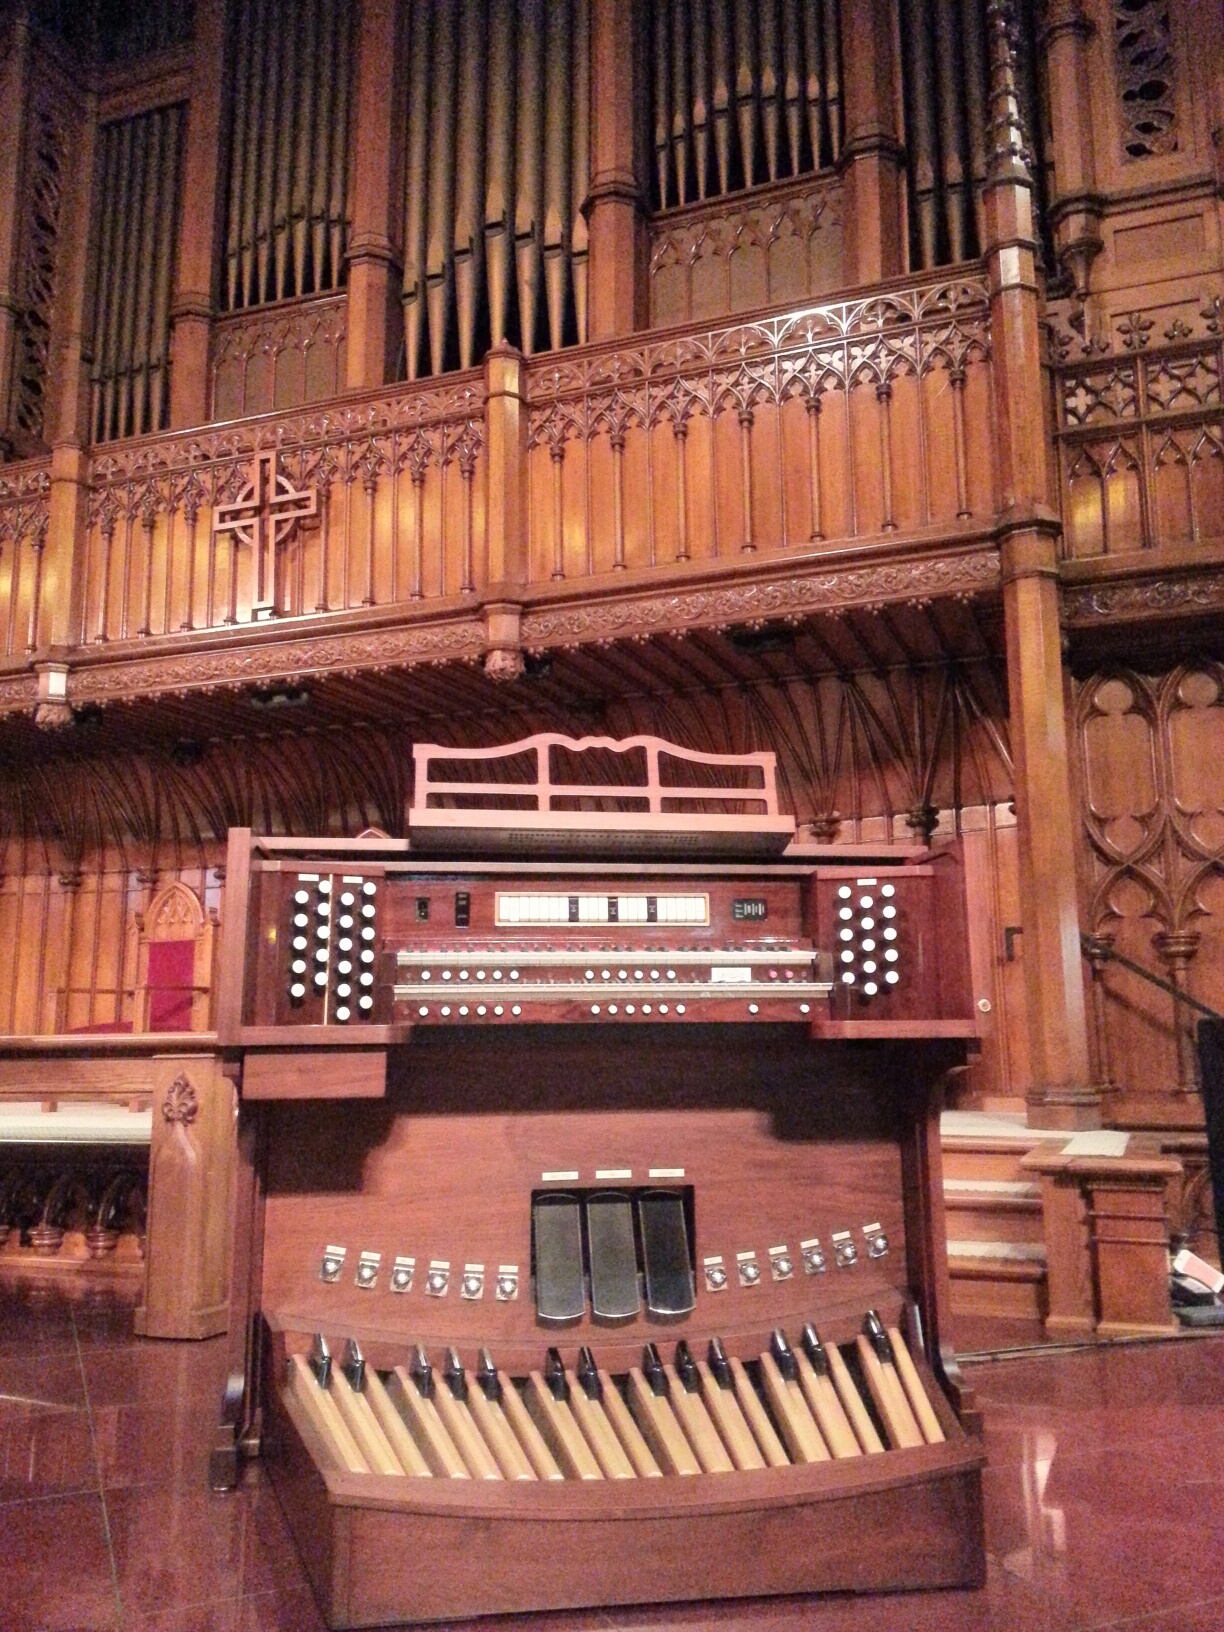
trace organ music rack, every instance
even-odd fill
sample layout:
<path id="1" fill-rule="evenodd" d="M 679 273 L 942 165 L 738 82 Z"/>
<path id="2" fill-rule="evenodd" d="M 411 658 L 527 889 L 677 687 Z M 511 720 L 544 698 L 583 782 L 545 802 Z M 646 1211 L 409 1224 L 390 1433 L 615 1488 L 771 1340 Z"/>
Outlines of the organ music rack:
<path id="1" fill-rule="evenodd" d="M 938 1136 L 941 1078 L 963 1060 L 974 1032 L 957 848 L 805 846 L 777 810 L 771 756 L 698 756 L 646 738 L 620 743 L 545 737 L 482 754 L 420 748 L 408 840 L 272 840 L 231 832 L 219 1029 L 242 1092 L 231 1333 L 236 1357 L 211 1475 L 218 1488 L 236 1480 L 240 1455 L 260 1449 L 331 1627 L 666 1599 L 977 1584 L 984 1576 L 978 1419 L 947 1347 L 947 1279 Z M 617 785 L 579 783 L 572 767 L 602 753 Z"/>

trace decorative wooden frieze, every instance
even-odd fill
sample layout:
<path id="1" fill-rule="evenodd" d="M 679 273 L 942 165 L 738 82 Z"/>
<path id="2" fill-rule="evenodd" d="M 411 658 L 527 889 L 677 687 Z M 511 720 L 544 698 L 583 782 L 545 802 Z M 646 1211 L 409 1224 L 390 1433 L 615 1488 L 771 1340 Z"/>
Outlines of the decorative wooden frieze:
<path id="1" fill-rule="evenodd" d="M 808 568 L 744 582 L 685 587 L 563 606 L 528 608 L 522 618 L 522 643 L 531 651 L 625 639 L 644 639 L 653 634 L 702 627 L 725 627 L 802 617 L 812 612 L 852 606 L 875 607 L 898 602 L 921 605 L 940 598 L 966 598 L 997 591 L 1000 581 L 998 550 L 987 547 L 948 555 L 932 554 L 901 561 L 820 571 Z"/>
<path id="2" fill-rule="evenodd" d="M 73 671 L 70 691 L 74 702 L 104 703 L 141 697 L 241 687 L 323 673 L 347 673 L 475 660 L 484 649 L 483 627 L 479 619 L 471 618 L 413 627 L 375 630 L 343 629 L 312 638 L 282 639 L 256 646 L 243 642 L 218 649 L 136 657 L 122 662 L 84 663 Z M 0 708 L 5 697 L 0 689 Z"/>

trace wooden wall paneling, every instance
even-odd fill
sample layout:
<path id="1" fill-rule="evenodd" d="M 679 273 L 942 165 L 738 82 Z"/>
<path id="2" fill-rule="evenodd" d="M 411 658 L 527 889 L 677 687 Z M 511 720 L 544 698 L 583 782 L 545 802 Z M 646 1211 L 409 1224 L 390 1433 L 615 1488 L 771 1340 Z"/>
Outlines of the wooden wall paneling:
<path id="1" fill-rule="evenodd" d="M 155 1060 L 154 1117 L 149 1176 L 148 1261 L 144 1300 L 136 1312 L 137 1334 L 152 1337 L 205 1338 L 226 1331 L 228 1320 L 230 1198 L 235 1162 L 235 1104 L 233 1087 L 213 1054 L 196 1054 L 180 1057 L 168 1056 Z"/>
<path id="2" fill-rule="evenodd" d="M 1101 999 L 1096 1042 L 1098 1073 L 1109 1086 L 1113 1116 L 1125 1124 L 1180 1125 L 1198 1118 L 1189 1012 L 1107 959 L 1111 947 L 1216 1007 L 1224 1001 L 1218 961 L 1220 879 L 1224 866 L 1224 790 L 1220 785 L 1224 680 L 1217 662 L 1190 660 L 1164 672 L 1146 673 L 1119 665 L 1099 672 L 1080 683 L 1076 697 L 1083 832 L 1087 863 L 1087 929 L 1100 943 L 1093 974 Z"/>
<path id="3" fill-rule="evenodd" d="M 987 1109 L 1021 1109 L 1029 1083 L 1023 985 L 1023 935 L 1015 933 L 1020 927 L 1018 891 L 1017 829 L 1014 815 L 1004 806 L 976 806 L 959 811 L 958 823 L 964 860 L 965 891 L 968 903 L 969 946 L 980 1053 L 968 1062 L 964 1091 L 957 1094 L 957 1103 Z"/>

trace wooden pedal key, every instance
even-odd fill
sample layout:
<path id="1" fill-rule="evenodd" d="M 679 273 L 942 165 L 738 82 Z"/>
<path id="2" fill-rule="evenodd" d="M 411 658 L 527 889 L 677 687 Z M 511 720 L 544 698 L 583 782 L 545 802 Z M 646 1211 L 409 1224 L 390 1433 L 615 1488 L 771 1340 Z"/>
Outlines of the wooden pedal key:
<path id="1" fill-rule="evenodd" d="M 766 1393 L 792 1461 L 806 1463 L 830 1460 L 830 1453 L 804 1398 L 798 1379 L 798 1365 L 783 1333 L 776 1328 L 772 1335 L 769 1349 L 760 1356 L 761 1373 Z"/>
<path id="2" fill-rule="evenodd" d="M 831 1378 L 828 1358 L 813 1326 L 809 1323 L 803 1329 L 800 1348 L 795 1354 L 801 1388 L 824 1438 L 835 1458 L 855 1457 L 863 1452 Z"/>
<path id="3" fill-rule="evenodd" d="M 665 1473 L 686 1476 L 700 1473 L 700 1465 L 668 1399 L 668 1379 L 656 1346 L 651 1342 L 644 1347 L 642 1365 L 631 1369 L 628 1380 L 630 1408 L 654 1456 Z"/>
<path id="4" fill-rule="evenodd" d="M 468 1390 L 468 1404 L 472 1417 L 484 1440 L 494 1455 L 504 1477 L 510 1480 L 535 1481 L 539 1476 L 509 1422 L 504 1409 L 505 1390 L 487 1349 L 481 1348 L 473 1387 Z"/>
<path id="5" fill-rule="evenodd" d="M 417 1344 L 408 1369 L 397 1365 L 390 1377 L 388 1390 L 410 1433 L 433 1473 L 443 1477 L 466 1479 L 471 1477 L 468 1468 L 439 1415 L 435 1401 L 435 1385 L 432 1367 L 422 1347 Z"/>
<path id="6" fill-rule="evenodd" d="M 525 1393 L 527 1405 L 553 1455 L 567 1478 L 599 1481 L 604 1475 L 576 1420 L 570 1405 L 570 1389 L 559 1351 L 553 1346 L 548 1352 L 544 1373 L 534 1369 L 529 1376 Z"/>
<path id="7" fill-rule="evenodd" d="M 606 1479 L 629 1479 L 637 1477 L 636 1471 L 609 1420 L 603 1405 L 604 1390 L 591 1350 L 585 1346 L 580 1350 L 577 1371 L 565 1373 L 569 1388 L 571 1409 Z"/>
<path id="8" fill-rule="evenodd" d="M 299 1354 L 292 1355 L 289 1362 L 288 1391 L 310 1421 L 312 1427 L 337 1467 L 348 1472 L 370 1472 L 370 1467 L 329 1392 L 332 1367 L 332 1356 L 325 1337 L 319 1332 L 314 1339 L 309 1358 Z"/>
<path id="9" fill-rule="evenodd" d="M 436 1398 L 438 1413 L 473 1477 L 480 1479 L 501 1479 L 503 1474 L 491 1447 L 487 1444 L 475 1422 L 469 1404 L 469 1391 L 465 1372 L 456 1349 L 449 1348 L 442 1374 L 442 1385 L 437 1391 Z"/>
<path id="10" fill-rule="evenodd" d="M 736 1469 L 764 1469 L 766 1462 L 748 1424 L 736 1394 L 734 1376 L 720 1339 L 712 1338 L 709 1345 L 707 1360 L 696 1363 L 705 1404 Z"/>
<path id="11" fill-rule="evenodd" d="M 856 1340 L 860 1363 L 877 1409 L 894 1448 L 907 1449 L 923 1445 L 925 1441 L 897 1375 L 892 1347 L 876 1312 L 869 1309 L 864 1322 L 864 1330 Z"/>
<path id="12" fill-rule="evenodd" d="M 513 1379 L 505 1378 L 496 1368 L 487 1350 L 482 1350 L 478 1382 L 483 1377 L 482 1387 L 488 1395 L 487 1383 L 491 1380 L 500 1392 L 500 1405 L 506 1421 L 538 1479 L 546 1481 L 563 1481 L 565 1476 L 530 1413 Z"/>
<path id="13" fill-rule="evenodd" d="M 898 1329 L 889 1327 L 888 1334 L 898 1375 L 926 1442 L 930 1444 L 945 1442 L 946 1437 L 902 1335 Z"/>
<path id="14" fill-rule="evenodd" d="M 367 1370 L 362 1352 L 356 1340 L 350 1338 L 346 1344 L 341 1365 L 331 1370 L 330 1393 L 371 1470 L 385 1475 L 403 1477 L 405 1470 L 377 1419 L 365 1394 Z"/>
<path id="15" fill-rule="evenodd" d="M 702 1470 L 707 1473 L 734 1472 L 734 1464 L 721 1438 L 703 1399 L 700 1374 L 686 1342 L 681 1340 L 677 1345 L 674 1364 L 665 1367 L 671 1404 L 696 1454 Z"/>

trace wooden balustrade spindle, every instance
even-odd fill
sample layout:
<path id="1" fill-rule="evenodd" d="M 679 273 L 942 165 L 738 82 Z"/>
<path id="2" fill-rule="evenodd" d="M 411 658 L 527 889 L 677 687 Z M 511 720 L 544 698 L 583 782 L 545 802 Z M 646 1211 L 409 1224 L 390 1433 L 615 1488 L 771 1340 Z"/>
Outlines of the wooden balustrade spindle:
<path id="1" fill-rule="evenodd" d="M 1187 987 L 1189 966 L 1199 948 L 1202 936 L 1196 931 L 1161 931 L 1153 937 L 1153 947 L 1168 970 L 1170 983 L 1175 987 L 1179 995 L 1173 999 L 1173 1025 L 1177 1072 L 1177 1088 L 1182 1094 L 1195 1095 L 1198 1089 L 1195 1061 L 1195 1047 L 1190 1028 L 1192 1023 L 1181 998 Z"/>
<path id="2" fill-rule="evenodd" d="M 194 591 L 196 574 L 197 548 L 198 500 L 189 495 L 185 500 L 183 510 L 188 532 L 187 547 L 187 586 L 184 615 L 179 628 L 188 631 L 194 627 Z"/>
<path id="3" fill-rule="evenodd" d="M 958 519 L 967 519 L 971 514 L 968 497 L 965 416 L 964 402 L 965 372 L 963 368 L 953 370 L 950 379 L 952 394 L 955 467 Z"/>
<path id="4" fill-rule="evenodd" d="M 152 502 L 146 501 L 141 507 L 141 526 L 144 537 L 144 567 L 140 624 L 137 631 L 139 637 L 148 637 L 151 633 L 151 604 L 156 512 Z"/>
<path id="5" fill-rule="evenodd" d="M 460 473 L 463 484 L 463 548 L 461 589 L 463 593 L 472 593 L 474 589 L 474 480 L 477 459 L 475 445 L 469 440 L 465 440 L 460 447 L 458 458 Z"/>
<path id="6" fill-rule="evenodd" d="M 105 643 L 108 638 L 110 587 L 114 536 L 117 518 L 117 514 L 111 511 L 104 515 L 101 526 L 103 549 L 98 625 L 95 639 L 97 643 Z"/>
<path id="7" fill-rule="evenodd" d="M 30 542 L 33 555 L 33 576 L 26 645 L 26 653 L 32 653 L 37 648 L 42 581 L 43 559 L 46 542 L 45 532 L 40 532 L 32 536 Z"/>
<path id="8" fill-rule="evenodd" d="M 741 548 L 744 553 L 755 553 L 756 547 L 753 532 L 753 471 L 751 445 L 754 416 L 751 407 L 744 407 L 739 410 L 738 417 L 741 430 L 741 457 L 744 529 Z"/>
<path id="9" fill-rule="evenodd" d="M 378 483 L 378 474 L 376 466 L 371 461 L 363 478 L 363 489 L 366 495 L 367 515 L 364 592 L 361 604 L 365 606 L 374 605 L 375 502 Z"/>
<path id="10" fill-rule="evenodd" d="M 821 541 L 824 537 L 822 522 L 822 496 L 819 427 L 821 408 L 821 394 L 815 392 L 805 400 L 808 422 L 809 468 L 811 503 L 811 528 L 809 537 L 811 542 Z"/>
<path id="11" fill-rule="evenodd" d="M 565 577 L 563 520 L 563 467 L 565 455 L 564 441 L 558 437 L 552 444 L 550 450 L 553 472 L 554 552 L 552 578 L 559 581 Z"/>
<path id="12" fill-rule="evenodd" d="M 882 531 L 896 530 L 896 522 L 893 515 L 893 496 L 891 442 L 891 411 L 892 387 L 890 382 L 884 381 L 877 384 L 876 393 L 879 411 L 880 445 L 881 450 L 880 469 L 882 508 Z"/>
<path id="13" fill-rule="evenodd" d="M 320 479 L 318 484 L 319 490 L 320 536 L 320 559 L 318 597 L 315 610 L 321 612 L 330 611 L 329 588 L 330 503 L 331 483 Z"/>
<path id="14" fill-rule="evenodd" d="M 423 594 L 422 580 L 423 574 L 423 509 L 426 466 L 423 460 L 413 466 L 411 473 L 413 492 L 413 510 L 414 520 L 410 600 L 420 600 Z"/>
<path id="15" fill-rule="evenodd" d="M 626 571 L 624 524 L 623 457 L 626 437 L 622 429 L 613 433 L 610 439 L 613 461 L 613 571 Z"/>
<path id="16" fill-rule="evenodd" d="M 124 509 L 124 532 L 121 565 L 119 610 L 120 614 L 119 640 L 124 640 L 128 637 L 129 623 L 130 573 L 134 512 L 132 506 L 132 496 L 129 488 Z"/>
<path id="17" fill-rule="evenodd" d="M 677 538 L 676 561 L 687 561 L 690 557 L 688 530 L 687 495 L 687 451 L 688 429 L 687 420 L 677 420 L 673 425 L 676 448 L 677 514 Z"/>
<path id="18" fill-rule="evenodd" d="M 1114 946 L 1115 938 L 1112 934 L 1098 933 L 1084 937 L 1084 949 L 1091 969 L 1091 1007 L 1097 1054 L 1098 1080 L 1094 1086 L 1103 1094 L 1113 1088 L 1107 1005 L 1107 992 L 1104 981 L 1104 972 Z"/>

